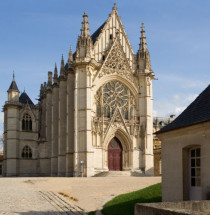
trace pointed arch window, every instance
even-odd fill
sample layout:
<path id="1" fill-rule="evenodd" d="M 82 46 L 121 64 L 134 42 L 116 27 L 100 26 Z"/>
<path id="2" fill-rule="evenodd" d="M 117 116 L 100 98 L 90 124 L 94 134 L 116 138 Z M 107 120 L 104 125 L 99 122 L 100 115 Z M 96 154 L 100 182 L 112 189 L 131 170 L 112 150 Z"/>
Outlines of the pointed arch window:
<path id="1" fill-rule="evenodd" d="M 32 121 L 31 116 L 27 113 L 25 114 L 24 115 L 22 119 L 22 130 L 25 131 L 32 131 Z"/>
<path id="2" fill-rule="evenodd" d="M 128 120 L 130 117 L 131 113 L 131 109 L 130 107 L 134 108 L 135 105 L 134 98 L 131 92 L 125 85 L 118 81 L 110 81 L 105 84 L 101 87 L 99 88 L 96 94 L 96 98 L 97 104 L 96 103 L 97 111 L 97 116 L 100 117 L 102 116 L 106 118 L 111 118 L 115 112 L 116 108 L 119 108 L 124 119 Z"/>
<path id="3" fill-rule="evenodd" d="M 25 146 L 24 147 L 22 151 L 22 158 L 26 158 L 31 159 L 32 157 L 32 152 L 31 148 L 27 145 Z"/>

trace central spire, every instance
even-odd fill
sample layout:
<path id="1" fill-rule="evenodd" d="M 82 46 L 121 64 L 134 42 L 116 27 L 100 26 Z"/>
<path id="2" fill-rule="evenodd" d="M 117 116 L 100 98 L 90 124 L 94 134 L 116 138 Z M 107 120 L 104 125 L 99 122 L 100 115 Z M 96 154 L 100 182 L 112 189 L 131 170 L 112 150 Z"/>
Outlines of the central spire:
<path id="1" fill-rule="evenodd" d="M 82 26 L 81 31 L 81 35 L 82 37 L 86 37 L 90 35 L 89 27 L 88 18 L 88 14 L 87 16 L 86 12 L 84 12 Z"/>

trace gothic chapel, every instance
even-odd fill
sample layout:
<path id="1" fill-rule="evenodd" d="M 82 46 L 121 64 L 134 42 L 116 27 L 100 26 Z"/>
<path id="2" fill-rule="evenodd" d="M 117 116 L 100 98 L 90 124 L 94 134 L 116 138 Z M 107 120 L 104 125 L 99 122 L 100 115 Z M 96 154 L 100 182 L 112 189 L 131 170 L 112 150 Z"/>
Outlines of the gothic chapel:
<path id="1" fill-rule="evenodd" d="M 150 55 L 147 47 L 144 27 L 142 23 L 139 49 L 135 56 L 117 11 L 115 4 L 111 13 L 106 21 L 90 36 L 88 17 L 84 12 L 80 36 L 78 38 L 75 54 L 70 48 L 68 60 L 65 64 L 63 57 L 62 57 L 59 75 L 55 64 L 54 73 L 48 71 L 48 81 L 41 84 L 40 96 L 38 104 L 33 103 L 25 91 L 20 95 L 14 76 L 8 92 L 8 99 L 4 106 L 4 161 L 3 172 L 4 176 L 93 176 L 101 172 L 114 171 L 138 171 L 149 175 L 153 174 L 153 109 L 152 80 L 154 76 L 150 63 Z"/>

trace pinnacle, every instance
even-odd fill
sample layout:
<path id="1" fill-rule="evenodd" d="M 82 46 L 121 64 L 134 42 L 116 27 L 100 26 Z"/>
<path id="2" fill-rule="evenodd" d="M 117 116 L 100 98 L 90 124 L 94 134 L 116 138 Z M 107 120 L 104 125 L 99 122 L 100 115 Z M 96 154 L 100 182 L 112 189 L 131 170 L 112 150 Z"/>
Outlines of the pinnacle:
<path id="1" fill-rule="evenodd" d="M 87 16 L 86 12 L 84 12 L 82 25 L 81 32 L 81 36 L 84 36 L 85 37 L 90 35 L 89 30 L 88 15 Z"/>
<path id="2" fill-rule="evenodd" d="M 116 11 L 117 10 L 116 3 L 114 3 L 112 10 Z"/>
<path id="3" fill-rule="evenodd" d="M 141 31 L 144 31 L 145 26 L 144 23 L 141 23 Z"/>
<path id="4" fill-rule="evenodd" d="M 57 66 L 55 62 L 54 74 L 55 76 L 57 73 Z"/>
<path id="5" fill-rule="evenodd" d="M 68 62 L 72 62 L 73 61 L 73 57 L 72 48 L 70 45 L 70 48 L 69 55 Z"/>

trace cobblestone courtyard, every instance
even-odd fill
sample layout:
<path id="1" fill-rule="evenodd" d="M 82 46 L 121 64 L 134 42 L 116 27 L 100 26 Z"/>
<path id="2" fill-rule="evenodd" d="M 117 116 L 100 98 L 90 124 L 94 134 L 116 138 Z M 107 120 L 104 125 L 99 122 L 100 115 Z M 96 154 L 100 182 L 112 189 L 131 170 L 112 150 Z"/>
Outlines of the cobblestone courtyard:
<path id="1" fill-rule="evenodd" d="M 44 214 L 73 214 L 77 215 L 81 214 L 85 214 L 90 211 L 96 210 L 100 210 L 105 202 L 120 194 L 137 190 L 162 181 L 160 177 L 106 177 L 84 178 L 43 178 L 0 178 L 0 214 L 18 214 L 22 215 L 29 214 L 39 215 Z"/>

